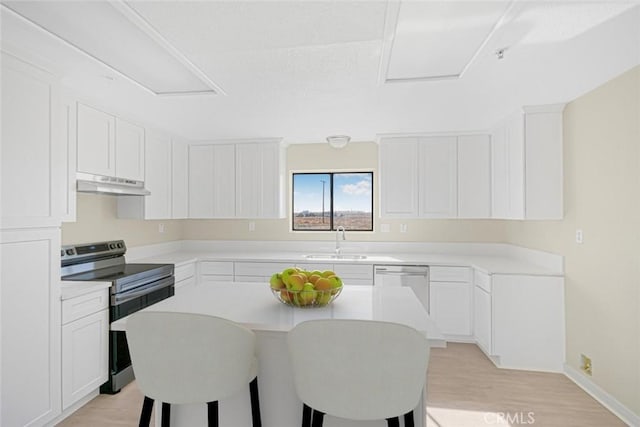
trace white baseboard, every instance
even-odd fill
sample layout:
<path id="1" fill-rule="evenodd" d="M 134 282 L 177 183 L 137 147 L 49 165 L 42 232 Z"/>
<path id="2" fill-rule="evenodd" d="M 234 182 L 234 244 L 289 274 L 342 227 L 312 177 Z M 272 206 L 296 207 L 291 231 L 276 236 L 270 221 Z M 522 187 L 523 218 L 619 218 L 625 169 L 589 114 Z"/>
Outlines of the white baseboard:
<path id="1" fill-rule="evenodd" d="M 578 370 L 571 366 L 564 364 L 564 374 L 581 388 L 631 427 L 640 426 L 640 416 L 636 414 L 584 375 Z"/>

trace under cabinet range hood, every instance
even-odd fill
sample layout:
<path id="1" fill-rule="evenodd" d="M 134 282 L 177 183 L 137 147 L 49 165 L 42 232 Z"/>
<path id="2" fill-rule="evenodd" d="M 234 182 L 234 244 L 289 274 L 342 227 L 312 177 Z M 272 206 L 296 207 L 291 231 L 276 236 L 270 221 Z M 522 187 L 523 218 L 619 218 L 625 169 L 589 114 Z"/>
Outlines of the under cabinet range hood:
<path id="1" fill-rule="evenodd" d="M 81 173 L 76 173 L 77 185 L 77 191 L 80 192 L 119 195 L 133 195 L 144 196 L 152 194 L 144 186 L 144 182 L 128 179 Z"/>

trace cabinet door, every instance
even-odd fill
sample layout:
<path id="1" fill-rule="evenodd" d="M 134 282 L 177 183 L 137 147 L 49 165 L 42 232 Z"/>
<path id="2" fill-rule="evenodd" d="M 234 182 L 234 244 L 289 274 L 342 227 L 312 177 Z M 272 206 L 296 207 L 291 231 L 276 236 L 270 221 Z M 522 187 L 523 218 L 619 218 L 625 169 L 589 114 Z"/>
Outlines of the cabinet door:
<path id="1" fill-rule="evenodd" d="M 212 185 L 213 195 L 213 208 L 212 217 L 217 218 L 234 218 L 236 211 L 236 190 L 235 181 L 236 177 L 235 170 L 235 148 L 233 144 L 216 144 L 212 146 L 213 148 L 213 162 L 211 166 L 213 170 L 213 181 Z"/>
<path id="2" fill-rule="evenodd" d="M 62 141 L 61 116 L 61 108 L 58 85 L 51 75 L 13 57 L 2 53 L 1 88 L 1 119 L 0 192 L 1 196 L 0 205 L 1 228 L 9 228 L 47 226 L 58 226 L 65 210 L 64 197 L 67 156 L 67 148 Z"/>
<path id="3" fill-rule="evenodd" d="M 527 219 L 563 219 L 563 138 L 562 111 L 556 111 L 552 112 L 532 112 L 526 114 L 525 130 L 526 134 L 525 155 L 526 162 L 525 173 L 525 206 Z"/>
<path id="4" fill-rule="evenodd" d="M 115 172 L 117 177 L 140 181 L 144 181 L 145 173 L 145 132 L 143 128 L 116 117 L 116 135 L 115 140 L 116 144 L 115 155 Z"/>
<path id="5" fill-rule="evenodd" d="M 492 338 L 492 311 L 491 294 L 484 290 L 478 286 L 474 286 L 474 336 L 478 345 L 489 355 L 493 355 Z"/>
<path id="6" fill-rule="evenodd" d="M 457 216 L 457 144 L 456 137 L 431 137 L 427 138 L 420 138 L 419 151 L 419 186 L 420 190 L 419 198 L 420 216 L 430 218 L 452 218 Z"/>
<path id="7" fill-rule="evenodd" d="M 116 156 L 115 152 L 116 148 L 115 143 L 115 117 L 83 104 L 78 104 L 77 111 L 77 138 L 78 142 L 77 153 L 77 170 L 81 172 L 109 176 L 116 176 L 115 160 Z"/>
<path id="8" fill-rule="evenodd" d="M 184 141 L 174 140 L 172 144 L 172 212 L 171 216 L 175 219 L 184 219 L 189 217 L 188 211 L 189 201 L 189 159 L 188 146 Z"/>
<path id="9" fill-rule="evenodd" d="M 508 218 L 509 214 L 509 183 L 508 152 L 506 138 L 506 124 L 502 125 L 493 130 L 491 136 L 491 212 L 493 218 Z"/>
<path id="10" fill-rule="evenodd" d="M 171 174 L 171 162 L 172 150 L 171 139 L 169 136 L 153 132 L 149 134 L 149 139 L 145 145 L 145 187 L 152 193 L 148 196 L 144 197 L 145 209 L 145 219 L 167 219 L 171 218 L 172 197 Z"/>
<path id="11" fill-rule="evenodd" d="M 417 138 L 389 138 L 381 141 L 379 150 L 380 184 L 380 202 L 381 216 L 387 218 L 413 218 L 418 217 L 418 147 Z"/>
<path id="12" fill-rule="evenodd" d="M 430 296 L 429 300 L 430 308 L 429 314 L 434 320 L 436 324 L 443 334 L 469 337 L 473 335 L 471 314 L 472 312 L 472 294 L 471 285 L 467 282 L 430 282 Z"/>
<path id="13" fill-rule="evenodd" d="M 103 310 L 62 326 L 62 406 L 64 410 L 97 388 L 108 379 L 108 353 L 109 314 L 108 310 Z"/>
<path id="14" fill-rule="evenodd" d="M 66 156 L 64 160 L 63 167 L 65 174 L 64 185 L 65 189 L 63 194 L 64 198 L 62 222 L 76 222 L 76 198 L 77 194 L 76 189 L 77 151 L 77 104 L 75 100 L 68 96 L 63 96 L 61 108 L 62 110 L 62 142 L 65 146 Z"/>
<path id="15" fill-rule="evenodd" d="M 517 219 L 523 219 L 525 214 L 524 207 L 525 188 L 524 184 L 524 120 L 522 112 L 513 116 L 507 121 L 506 128 L 507 159 L 508 165 L 508 218 Z"/>
<path id="16" fill-rule="evenodd" d="M 490 139 L 488 135 L 458 136 L 458 218 L 490 218 L 491 214 L 491 154 Z"/>
<path id="17" fill-rule="evenodd" d="M 256 143 L 241 143 L 236 145 L 235 173 L 236 179 L 235 183 L 236 199 L 236 217 L 243 218 L 277 218 L 283 215 L 282 203 L 283 199 L 282 191 L 284 180 L 282 169 L 281 147 L 279 143 L 260 142 Z"/>
<path id="18" fill-rule="evenodd" d="M 0 426 L 44 425 L 61 413 L 61 384 L 60 369 L 61 365 L 60 314 L 61 309 L 60 296 L 60 231 L 58 227 L 28 231 L 0 231 L 0 278 L 2 294 L 0 302 L 0 333 L 2 337 L 0 375 L 1 381 Z"/>
<path id="19" fill-rule="evenodd" d="M 214 204 L 213 195 L 213 147 L 210 145 L 191 145 L 189 148 L 189 188 L 188 209 L 190 218 L 209 218 L 213 217 L 213 208 Z"/>

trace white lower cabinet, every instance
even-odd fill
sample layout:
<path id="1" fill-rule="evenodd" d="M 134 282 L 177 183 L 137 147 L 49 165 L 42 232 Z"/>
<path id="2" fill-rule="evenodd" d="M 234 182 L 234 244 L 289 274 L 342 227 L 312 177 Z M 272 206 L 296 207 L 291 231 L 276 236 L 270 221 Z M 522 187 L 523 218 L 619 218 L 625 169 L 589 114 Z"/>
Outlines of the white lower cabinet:
<path id="1" fill-rule="evenodd" d="M 63 301 L 62 306 L 63 319 L 62 332 L 62 409 L 64 410 L 96 389 L 108 379 L 108 372 L 109 294 L 108 288 Z"/>
<path id="2" fill-rule="evenodd" d="M 39 426 L 47 424 L 61 413 L 60 310 L 60 228 L 41 229 L 5 231 L 0 232 L 0 278 L 1 288 L 0 311 L 0 333 L 2 338 L 0 350 L 0 402 L 0 426 Z"/>
<path id="3" fill-rule="evenodd" d="M 347 264 L 337 263 L 333 265 L 333 270 L 342 280 L 345 285 L 352 285 L 373 286 L 374 276 L 373 265 L 369 264 Z"/>
<path id="4" fill-rule="evenodd" d="M 492 326 L 491 303 L 491 294 L 478 286 L 474 286 L 474 335 L 477 343 L 486 353 L 491 354 L 493 353 L 492 346 Z"/>
<path id="5" fill-rule="evenodd" d="M 564 278 L 557 276 L 540 276 L 499 274 L 489 275 L 476 271 L 474 275 L 475 322 L 474 333 L 476 341 L 480 346 L 492 359 L 496 365 L 502 368 L 562 372 L 565 359 L 564 286 Z"/>
<path id="6" fill-rule="evenodd" d="M 198 284 L 209 284 L 219 282 L 229 282 L 234 280 L 234 266 L 232 261 L 200 261 L 198 265 Z"/>
<path id="7" fill-rule="evenodd" d="M 269 282 L 270 278 L 274 273 L 281 272 L 287 268 L 292 267 L 292 263 L 278 262 L 234 262 L 234 281 L 239 282 Z"/>
<path id="8" fill-rule="evenodd" d="M 174 285 L 175 294 L 180 294 L 193 287 L 195 287 L 196 283 L 196 270 L 195 261 L 178 267 L 175 267 L 174 271 L 175 287 Z"/>
<path id="9" fill-rule="evenodd" d="M 473 309 L 473 297 L 472 288 L 469 280 L 470 276 L 470 269 L 466 267 L 450 267 L 430 266 L 429 299 L 429 309 L 430 315 L 440 330 L 449 341 L 469 341 L 473 339 L 472 315 Z"/>

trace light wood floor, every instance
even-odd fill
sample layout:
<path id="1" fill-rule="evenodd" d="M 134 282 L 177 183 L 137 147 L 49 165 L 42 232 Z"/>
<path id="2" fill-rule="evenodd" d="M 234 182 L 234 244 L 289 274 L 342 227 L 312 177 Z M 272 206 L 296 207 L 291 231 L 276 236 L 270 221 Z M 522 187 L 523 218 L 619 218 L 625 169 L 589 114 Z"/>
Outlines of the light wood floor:
<path id="1" fill-rule="evenodd" d="M 545 427 L 607 427 L 626 426 L 622 422 L 563 375 L 556 374 L 497 369 L 474 344 L 449 344 L 446 349 L 432 349 L 428 377 L 427 427 L 481 427 L 488 426 L 511 427 L 526 425 Z M 57 426 L 63 427 L 88 427 L 137 426 L 142 396 L 133 382 L 116 395 L 100 395 Z"/>

